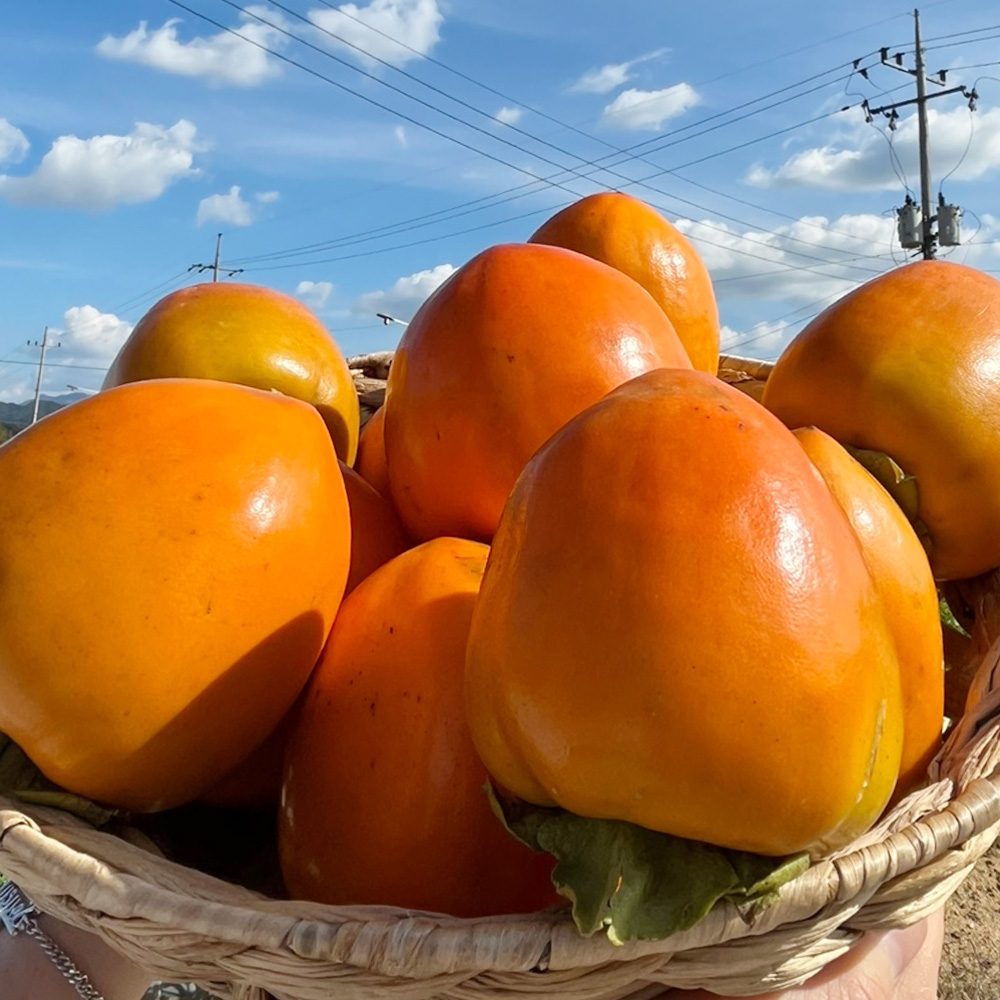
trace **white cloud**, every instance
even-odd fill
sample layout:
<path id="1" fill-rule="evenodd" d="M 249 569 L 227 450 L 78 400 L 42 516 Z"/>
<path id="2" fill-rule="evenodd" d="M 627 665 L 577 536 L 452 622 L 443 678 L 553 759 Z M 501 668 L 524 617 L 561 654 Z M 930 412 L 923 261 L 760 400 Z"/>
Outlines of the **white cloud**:
<path id="1" fill-rule="evenodd" d="M 885 137 L 858 118 L 849 118 L 846 114 L 837 118 L 843 130 L 839 136 L 822 145 L 799 151 L 774 168 L 760 164 L 751 169 L 746 178 L 749 183 L 761 187 L 809 187 L 840 191 L 897 191 L 903 186 L 893 169 Z M 957 164 L 951 180 L 975 180 L 996 169 L 1000 163 L 1000 107 L 977 112 L 973 123 L 966 107 L 962 105 L 943 113 L 929 107 L 927 111 L 929 133 L 932 137 L 934 162 L 937 170 L 946 171 Z M 894 148 L 912 185 L 916 186 L 919 175 L 917 118 L 912 115 L 901 120 L 892 138 Z M 970 145 L 970 128 L 974 125 L 975 131 Z"/>
<path id="2" fill-rule="evenodd" d="M 207 222 L 218 222 L 240 227 L 250 226 L 254 220 L 252 206 L 241 197 L 241 187 L 233 184 L 227 194 L 216 194 L 202 198 L 198 205 L 196 221 L 199 226 Z"/>
<path id="3" fill-rule="evenodd" d="M 332 283 L 327 281 L 316 282 L 308 280 L 302 280 L 296 286 L 294 294 L 308 306 L 314 309 L 320 309 L 327 303 L 334 287 Z"/>
<path id="4" fill-rule="evenodd" d="M 62 328 L 50 327 L 48 335 L 48 348 L 41 389 L 43 395 L 58 396 L 72 391 L 67 383 L 95 388 L 99 386 L 107 369 L 132 329 L 130 324 L 111 313 L 104 313 L 90 304 L 68 308 L 64 313 Z M 18 402 L 32 399 L 34 394 L 35 372 L 31 367 L 18 365 L 16 372 L 7 372 L 0 382 L 0 399 Z M 37 364 L 39 347 L 33 346 L 30 354 L 25 350 L 25 357 Z"/>
<path id="5" fill-rule="evenodd" d="M 200 200 L 196 216 L 196 224 L 200 226 L 208 222 L 218 222 L 244 228 L 255 222 L 260 214 L 260 207 L 275 203 L 281 198 L 278 191 L 259 192 L 253 195 L 255 205 L 244 199 L 239 185 L 232 185 L 227 193 L 208 196 Z"/>
<path id="6" fill-rule="evenodd" d="M 405 127 L 402 125 L 397 125 L 394 129 L 394 135 L 398 143 L 401 148 L 408 148 L 409 144 Z"/>
<path id="7" fill-rule="evenodd" d="M 585 93 L 606 94 L 620 87 L 633 78 L 632 68 L 639 64 L 657 58 L 667 52 L 667 49 L 662 48 L 639 56 L 631 60 L 619 63 L 607 64 L 599 68 L 590 70 L 581 75 L 568 89 L 568 93 Z"/>
<path id="8" fill-rule="evenodd" d="M 20 162 L 25 156 L 30 146 L 29 142 L 24 133 L 5 118 L 0 117 L 0 164 Z"/>
<path id="9" fill-rule="evenodd" d="M 603 110 L 602 121 L 606 124 L 625 129 L 655 131 L 660 129 L 664 121 L 678 116 L 700 103 L 701 98 L 691 85 L 683 82 L 670 87 L 653 91 L 630 89 L 623 91 Z"/>
<path id="10" fill-rule="evenodd" d="M 0 175 L 0 197 L 15 203 L 58 206 L 95 211 L 109 209 L 118 204 L 140 203 L 156 199 L 175 181 L 195 173 L 192 167 L 194 154 L 198 150 L 195 125 L 183 119 L 170 127 L 138 122 L 130 135 L 100 135 L 85 139 L 72 135 L 60 136 L 53 144 L 34 173 L 27 176 Z"/>
<path id="11" fill-rule="evenodd" d="M 109 366 L 132 329 L 131 324 L 111 313 L 103 313 L 90 304 L 68 308 L 64 314 L 64 328 L 60 336 L 62 346 L 61 361 L 69 360 L 73 363 Z"/>
<path id="12" fill-rule="evenodd" d="M 523 116 L 523 108 L 503 106 L 495 114 L 495 119 L 502 124 L 513 125 L 517 124 Z"/>
<path id="13" fill-rule="evenodd" d="M 308 12 L 309 19 L 321 30 L 317 34 L 322 43 L 342 49 L 349 55 L 367 64 L 374 62 L 362 53 L 368 53 L 397 67 L 430 53 L 439 40 L 443 16 L 436 0 L 372 0 L 366 7 L 346 2 L 335 9 L 316 8 Z M 330 35 L 339 36 L 347 45 Z"/>
<path id="14" fill-rule="evenodd" d="M 159 28 L 150 30 L 144 20 L 138 27 L 123 37 L 107 36 L 98 43 L 96 51 L 107 58 L 138 63 L 177 75 L 202 78 L 213 83 L 249 87 L 258 85 L 280 74 L 280 64 L 262 46 L 273 49 L 282 45 L 286 37 L 273 27 L 260 23 L 247 14 L 242 14 L 237 30 L 243 38 L 228 32 L 182 41 L 178 38 L 179 19 L 170 19 Z M 256 6 L 247 8 L 275 24 L 281 23 L 279 15 L 265 7 Z"/>
<path id="15" fill-rule="evenodd" d="M 404 320 L 409 320 L 425 299 L 457 270 L 451 263 L 443 263 L 432 268 L 399 278 L 388 290 L 380 290 L 366 293 L 359 297 L 353 308 L 354 312 L 370 316 L 378 312 L 383 312 Z"/>
<path id="16" fill-rule="evenodd" d="M 800 325 L 783 320 L 778 321 L 754 323 L 748 330 L 740 331 L 724 325 L 720 332 L 720 344 L 722 352 L 744 357 L 767 359 L 776 358 L 798 330 Z"/>
<path id="17" fill-rule="evenodd" d="M 830 219 L 820 216 L 805 217 L 770 230 L 738 230 L 727 224 L 713 221 L 708 225 L 688 219 L 677 219 L 676 226 L 691 239 L 710 273 L 720 305 L 737 299 L 806 305 L 816 304 L 843 293 L 892 264 L 891 249 L 902 259 L 898 244 L 893 243 L 895 221 L 888 217 L 872 214 L 857 214 Z"/>

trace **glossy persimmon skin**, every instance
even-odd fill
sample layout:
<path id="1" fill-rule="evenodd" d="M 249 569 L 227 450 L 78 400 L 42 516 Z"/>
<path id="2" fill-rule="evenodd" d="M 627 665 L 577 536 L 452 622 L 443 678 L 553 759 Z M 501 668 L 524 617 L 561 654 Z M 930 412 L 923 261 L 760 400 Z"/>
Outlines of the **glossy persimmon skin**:
<path id="1" fill-rule="evenodd" d="M 351 535 L 350 568 L 345 589 L 345 596 L 376 569 L 409 547 L 400 522 L 390 502 L 375 490 L 354 470 L 340 462 L 350 514 Z M 222 805 L 260 806 L 278 802 L 283 772 L 283 761 L 294 708 L 282 721 L 271 735 L 217 784 L 201 797 L 201 801 Z"/>
<path id="2" fill-rule="evenodd" d="M 0 729 L 20 744 L 48 778 L 69 790 L 111 805 L 149 812 L 194 799 L 225 774 L 271 731 L 299 693 L 317 659 L 343 594 L 349 563 L 350 527 L 345 489 L 326 428 L 314 409 L 289 397 L 211 380 L 168 379 L 136 383 L 108 390 L 54 413 L 0 448 L 0 481 L 18 485 L 0 493 L 0 689 Z"/>
<path id="3" fill-rule="evenodd" d="M 389 499 L 391 495 L 386 464 L 384 425 L 385 409 L 383 405 L 370 417 L 361 430 L 355 467 L 357 472 L 375 489 Z"/>
<path id="4" fill-rule="evenodd" d="M 601 192 L 583 198 L 563 209 L 544 223 L 530 238 L 531 242 L 560 246 L 585 254 L 618 269 L 640 283 L 667 313 L 695 368 L 715 375 L 719 362 L 720 329 L 718 310 L 709 273 L 703 261 L 687 238 L 650 205 L 630 195 L 620 192 Z"/>
<path id="5" fill-rule="evenodd" d="M 790 427 L 817 426 L 842 443 L 884 451 L 918 482 L 919 516 L 931 535 L 930 562 L 937 579 L 969 578 L 1000 564 L 1000 281 L 982 272 L 950 261 L 918 261 L 867 282 L 816 317 L 787 347 L 768 378 L 762 402 Z"/>
<path id="6" fill-rule="evenodd" d="M 385 446 L 392 496 L 408 533 L 418 541 L 444 534 L 489 541 L 514 481 L 532 454 L 563 424 L 614 387 L 643 372 L 658 367 L 690 368 L 690 362 L 669 320 L 650 295 L 628 276 L 596 260 L 561 248 L 529 244 L 509 244 L 488 248 L 457 271 L 420 308 L 402 336 L 389 373 L 385 421 Z"/>
<path id="7" fill-rule="evenodd" d="M 863 555 L 881 599 L 895 644 L 902 682 L 904 735 L 897 795 L 910 790 L 926 776 L 927 767 L 940 746 L 944 711 L 944 652 L 937 591 L 925 550 L 908 519 L 886 490 L 835 440 L 817 428 L 801 428 L 793 433 L 844 511 L 862 547 Z"/>
<path id="8" fill-rule="evenodd" d="M 898 664 L 882 606 L 847 520 L 791 433 L 751 398 L 704 373 L 661 369 L 641 376 L 614 391 L 568 424 L 537 453 L 519 479 L 496 533 L 469 637 L 466 684 L 470 730 L 486 766 L 501 784 L 529 802 L 560 805 L 579 815 L 620 819 L 683 837 L 765 854 L 822 851 L 850 840 L 873 822 L 893 791 L 901 754 L 902 718 Z"/>
<path id="9" fill-rule="evenodd" d="M 288 749 L 279 828 L 280 855 L 287 888 L 294 897 L 338 904 L 382 904 L 468 916 L 534 911 L 556 900 L 549 874 L 553 859 L 534 853 L 513 839 L 492 813 L 485 791 L 487 774 L 471 743 L 464 716 L 462 675 L 468 628 L 488 549 L 472 541 L 441 537 L 410 550 L 375 571 L 344 602 L 322 658 L 311 679 L 296 717 Z"/>
<path id="10" fill-rule="evenodd" d="M 236 282 L 212 282 L 185 287 L 162 298 L 139 321 L 114 360 L 104 382 L 104 388 L 140 380 L 171 377 L 206 378 L 238 383 L 264 390 L 275 390 L 314 405 L 323 417 L 340 458 L 351 465 L 356 458 L 361 414 L 355 387 L 343 355 L 323 324 L 304 304 L 286 294 L 261 286 Z"/>

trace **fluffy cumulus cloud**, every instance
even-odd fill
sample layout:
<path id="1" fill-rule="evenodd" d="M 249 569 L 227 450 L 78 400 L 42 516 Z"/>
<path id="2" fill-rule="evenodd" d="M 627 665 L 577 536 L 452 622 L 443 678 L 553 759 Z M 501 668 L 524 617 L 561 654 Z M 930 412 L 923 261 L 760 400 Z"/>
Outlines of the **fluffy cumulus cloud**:
<path id="1" fill-rule="evenodd" d="M 624 62 L 608 64 L 585 72 L 568 88 L 568 93 L 583 93 L 606 94 L 622 86 L 633 78 L 633 68 L 640 64 L 658 58 L 669 50 L 661 48 Z"/>
<path id="2" fill-rule="evenodd" d="M 294 294 L 304 303 L 311 308 L 320 309 L 324 307 L 329 299 L 334 287 L 332 283 L 327 281 L 320 281 L 302 280 L 296 286 Z"/>
<path id="3" fill-rule="evenodd" d="M 770 322 L 759 322 L 751 325 L 745 330 L 737 330 L 725 325 L 720 330 L 720 344 L 722 353 L 730 353 L 738 356 L 762 359 L 773 359 L 778 356 L 799 327 L 788 319 Z"/>
<path id="4" fill-rule="evenodd" d="M 804 217 L 770 231 L 740 230 L 722 224 L 680 219 L 675 224 L 690 238 L 710 271 L 722 317 L 755 316 L 744 323 L 730 320 L 722 332 L 723 351 L 751 357 L 774 358 L 805 324 L 839 298 L 866 281 L 910 258 L 898 245 L 893 217 L 858 213 L 831 218 L 819 216 Z M 1000 218 L 986 214 L 964 230 L 962 246 L 942 251 L 940 255 L 990 271 L 1000 271 Z M 766 319 L 756 319 L 763 311 Z"/>
<path id="5" fill-rule="evenodd" d="M 111 313 L 105 313 L 90 304 L 68 308 L 64 314 L 64 327 L 60 336 L 62 347 L 62 359 L 70 358 L 75 363 L 109 366 L 131 331 L 132 327 L 128 322 Z"/>
<path id="6" fill-rule="evenodd" d="M 106 58 L 137 63 L 177 75 L 200 78 L 215 84 L 249 87 L 258 85 L 280 74 L 280 64 L 266 50 L 280 48 L 286 37 L 273 26 L 282 23 L 277 13 L 265 7 L 251 6 L 241 16 L 234 34 L 228 31 L 182 40 L 179 35 L 180 19 L 170 19 L 158 28 L 150 29 L 144 20 L 136 29 L 121 37 L 108 35 L 97 44 L 96 51 Z M 265 24 L 253 18 L 252 13 L 257 13 L 272 24 Z"/>
<path id="7" fill-rule="evenodd" d="M 253 203 L 244 199 L 239 185 L 232 185 L 227 193 L 210 195 L 200 200 L 196 215 L 196 223 L 200 226 L 209 222 L 221 223 L 238 227 L 246 227 L 256 221 L 263 206 L 275 203 L 281 197 L 277 191 L 259 192 L 253 196 Z"/>
<path id="8" fill-rule="evenodd" d="M 495 119 L 502 124 L 513 125 L 517 124 L 523 116 L 523 108 L 503 106 L 495 113 Z"/>
<path id="9" fill-rule="evenodd" d="M 246 227 L 253 223 L 253 209 L 250 203 L 242 199 L 240 186 L 234 184 L 226 194 L 213 194 L 200 200 L 197 211 L 196 221 L 199 226 L 209 222 L 216 222 L 239 227 Z"/>
<path id="10" fill-rule="evenodd" d="M 93 305 L 72 306 L 64 312 L 62 325 L 49 328 L 49 340 L 41 390 L 43 395 L 56 396 L 67 394 L 77 385 L 95 390 L 101 384 L 106 370 L 131 331 L 132 325 L 113 314 L 102 312 Z M 36 374 L 31 366 L 18 364 L 7 369 L 0 365 L 0 400 L 22 402 L 33 398 Z M 37 364 L 38 346 L 23 349 L 24 357 Z"/>
<path id="11" fill-rule="evenodd" d="M 821 216 L 805 217 L 769 230 L 738 229 L 724 223 L 679 219 L 676 224 L 693 242 L 711 274 L 720 303 L 740 299 L 759 301 L 767 300 L 805 307 L 844 292 L 892 265 L 894 223 L 891 218 L 872 214 L 858 214 L 829 219 Z"/>
<path id="12" fill-rule="evenodd" d="M 319 30 L 316 34 L 321 43 L 344 50 L 347 55 L 371 65 L 375 57 L 398 67 L 430 53 L 439 41 L 443 15 L 436 0 L 372 0 L 366 5 L 347 3 L 334 8 L 324 7 L 309 10 L 308 17 Z"/>
<path id="13" fill-rule="evenodd" d="M 0 164 L 17 163 L 23 160 L 28 151 L 30 144 L 23 132 L 5 118 L 0 117 Z"/>
<path id="14" fill-rule="evenodd" d="M 432 268 L 399 278 L 390 288 L 366 293 L 359 298 L 353 307 L 354 312 L 368 316 L 381 312 L 403 320 L 409 320 L 425 299 L 455 272 L 456 268 L 449 263 L 443 263 Z"/>
<path id="15" fill-rule="evenodd" d="M 844 293 L 893 265 L 892 246 L 894 223 L 889 217 L 863 213 L 830 219 L 820 216 L 805 217 L 770 230 L 741 229 L 722 223 L 678 219 L 675 225 L 691 239 L 711 274 L 722 316 L 765 311 L 767 319 L 723 328 L 723 349 L 732 353 L 761 358 L 774 358 L 804 323 Z"/>
<path id="16" fill-rule="evenodd" d="M 175 181 L 194 174 L 193 161 L 198 148 L 195 125 L 183 119 L 170 127 L 139 122 L 129 135 L 100 135 L 84 139 L 71 135 L 58 137 L 35 171 L 28 176 L 0 175 L 0 198 L 15 203 L 53 206 L 95 211 L 107 210 L 119 204 L 141 203 L 156 199 Z"/>
<path id="17" fill-rule="evenodd" d="M 900 181 L 893 167 L 885 137 L 861 119 L 859 112 L 853 111 L 835 119 L 840 127 L 839 134 L 824 144 L 797 151 L 775 167 L 759 163 L 748 172 L 747 182 L 759 187 L 808 187 L 839 191 L 884 191 L 901 189 Z M 982 177 L 1000 165 L 1000 107 L 974 113 L 974 120 L 964 104 L 943 112 L 927 107 L 928 128 L 933 140 L 934 161 L 938 169 L 947 170 L 954 165 L 953 180 L 972 180 Z M 905 172 L 914 186 L 919 175 L 917 117 L 911 114 L 900 121 L 892 137 L 892 144 Z"/>
<path id="18" fill-rule="evenodd" d="M 627 89 L 619 94 L 602 112 L 602 123 L 613 127 L 630 130 L 658 131 L 665 121 L 678 117 L 700 103 L 701 97 L 690 84 L 684 82 L 659 90 Z"/>

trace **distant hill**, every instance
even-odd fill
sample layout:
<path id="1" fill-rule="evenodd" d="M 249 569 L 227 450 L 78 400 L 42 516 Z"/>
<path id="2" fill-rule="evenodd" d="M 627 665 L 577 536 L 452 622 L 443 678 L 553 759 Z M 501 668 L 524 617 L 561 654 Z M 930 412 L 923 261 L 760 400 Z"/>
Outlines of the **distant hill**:
<path id="1" fill-rule="evenodd" d="M 33 409 L 33 401 L 28 401 L 17 403 L 0 401 L 0 424 L 7 428 L 12 432 L 16 432 L 30 425 Z M 85 398 L 87 394 L 78 392 L 74 392 L 52 396 L 42 395 L 39 402 L 39 417 L 45 416 L 67 405 Z M 0 435 L 1 440 L 6 435 Z"/>

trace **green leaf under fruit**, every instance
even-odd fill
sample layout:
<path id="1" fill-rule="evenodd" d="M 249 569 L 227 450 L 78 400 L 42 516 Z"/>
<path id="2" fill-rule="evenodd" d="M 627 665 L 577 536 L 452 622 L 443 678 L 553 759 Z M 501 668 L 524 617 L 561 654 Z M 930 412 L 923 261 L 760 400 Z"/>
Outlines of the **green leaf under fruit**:
<path id="1" fill-rule="evenodd" d="M 81 796 L 65 791 L 46 779 L 22 749 L 7 736 L 0 732 L 0 792 L 25 803 L 58 809 L 72 814 L 96 827 L 103 827 L 118 815 L 118 811 L 100 805 Z"/>
<path id="2" fill-rule="evenodd" d="M 773 900 L 780 886 L 801 874 L 810 864 L 805 854 L 781 858 L 767 857 L 723 848 L 652 831 L 627 822 L 585 818 L 560 809 L 536 807 L 488 789 L 495 812 L 514 836 L 535 850 L 547 852 L 558 860 L 552 874 L 557 890 L 571 901 L 573 919 L 582 934 L 589 936 L 603 928 L 615 945 L 634 940 L 658 940 L 695 925 L 721 899 L 764 905 Z"/>

